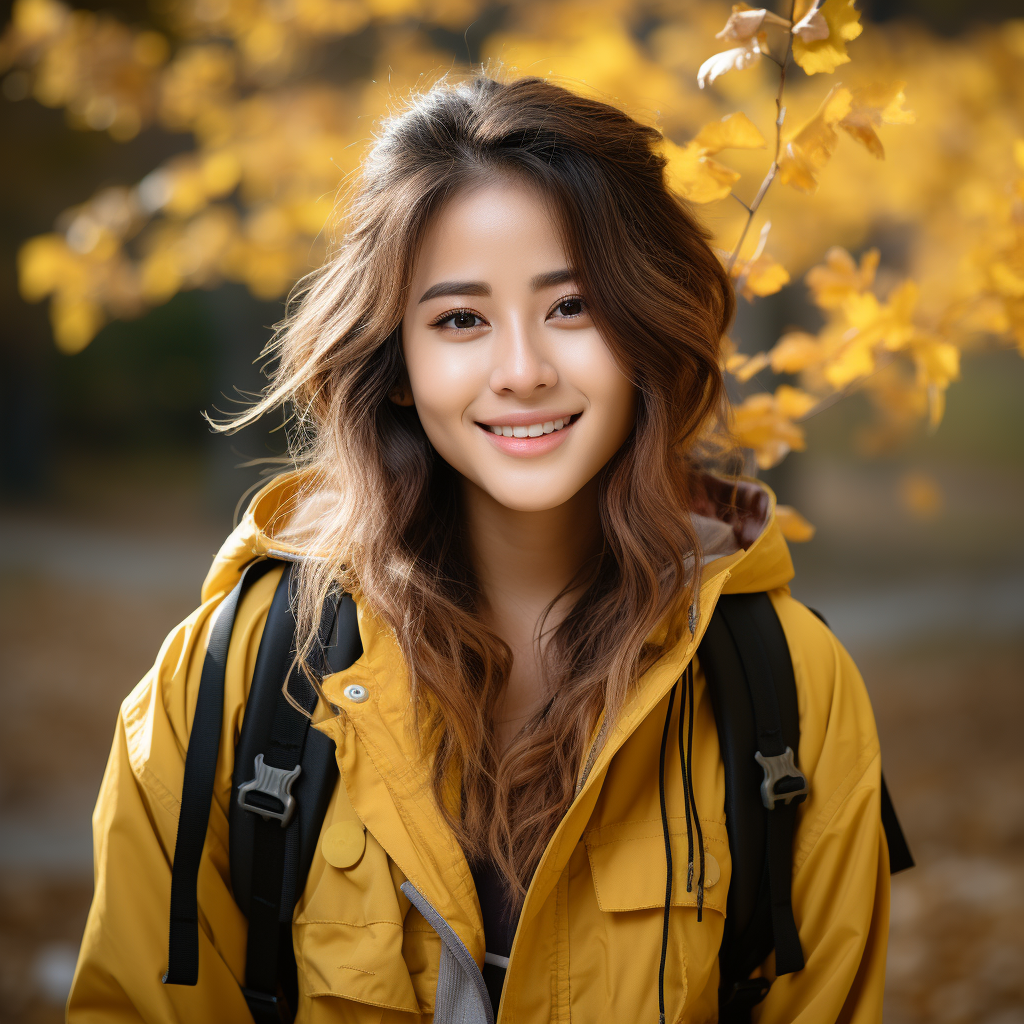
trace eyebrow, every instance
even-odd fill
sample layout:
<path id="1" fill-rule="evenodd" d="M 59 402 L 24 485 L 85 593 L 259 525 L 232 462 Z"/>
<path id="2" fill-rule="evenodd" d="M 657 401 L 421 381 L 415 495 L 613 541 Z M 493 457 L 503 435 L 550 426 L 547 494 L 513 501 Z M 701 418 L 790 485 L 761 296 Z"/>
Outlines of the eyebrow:
<path id="1" fill-rule="evenodd" d="M 420 298 L 419 304 L 439 296 L 459 295 L 467 295 L 488 296 L 492 293 L 490 287 L 486 282 L 458 281 L 436 283 L 429 287 Z M 533 277 L 530 282 L 531 290 L 538 291 L 544 288 L 566 283 L 572 280 L 574 275 L 570 269 L 564 268 L 559 270 L 539 274 Z"/>

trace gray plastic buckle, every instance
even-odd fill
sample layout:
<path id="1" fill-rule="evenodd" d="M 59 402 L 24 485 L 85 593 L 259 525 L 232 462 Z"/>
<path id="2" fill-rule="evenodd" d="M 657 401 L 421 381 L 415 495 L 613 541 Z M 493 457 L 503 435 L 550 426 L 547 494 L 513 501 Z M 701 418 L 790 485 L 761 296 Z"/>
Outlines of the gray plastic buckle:
<path id="1" fill-rule="evenodd" d="M 764 769 L 764 778 L 761 784 L 762 803 L 769 810 L 773 810 L 777 799 L 788 805 L 793 801 L 800 802 L 805 799 L 809 791 L 807 779 L 796 767 L 792 748 L 788 746 L 783 754 L 764 757 L 759 750 L 755 754 L 755 759 Z M 799 781 L 799 787 L 776 793 L 776 783 L 788 778 Z"/>
<path id="2" fill-rule="evenodd" d="M 239 787 L 238 802 L 243 809 L 259 815 L 265 820 L 276 819 L 280 821 L 282 828 L 286 827 L 294 814 L 296 802 L 291 792 L 292 785 L 301 772 L 301 764 L 290 771 L 273 767 L 264 763 L 264 757 L 261 752 L 255 756 L 255 778 Z M 248 803 L 246 797 L 250 792 L 278 800 L 284 808 L 279 812 Z"/>

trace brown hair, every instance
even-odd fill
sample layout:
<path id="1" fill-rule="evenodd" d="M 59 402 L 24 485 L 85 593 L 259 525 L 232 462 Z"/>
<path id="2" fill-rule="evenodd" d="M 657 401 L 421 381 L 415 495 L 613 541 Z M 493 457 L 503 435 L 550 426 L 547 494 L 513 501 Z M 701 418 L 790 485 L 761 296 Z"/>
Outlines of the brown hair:
<path id="1" fill-rule="evenodd" d="M 735 307 L 729 280 L 692 214 L 666 186 L 658 133 L 614 107 L 533 77 L 504 82 L 482 74 L 460 84 L 443 81 L 384 124 L 347 208 L 345 236 L 331 260 L 301 286 L 272 346 L 280 361 L 263 399 L 235 423 L 237 427 L 284 403 L 294 409 L 293 456 L 309 470 L 304 495 L 331 494 L 314 518 L 311 542 L 322 557 L 302 562 L 299 577 L 299 635 L 305 655 L 312 649 L 320 604 L 333 587 L 355 588 L 395 633 L 409 670 L 424 751 L 432 761 L 434 795 L 469 859 L 491 856 L 521 896 L 549 839 L 569 805 L 602 711 L 610 723 L 638 677 L 679 639 L 699 582 L 698 543 L 689 519 L 689 452 L 724 398 L 718 345 Z M 461 533 L 457 479 L 426 438 L 415 412 L 388 401 L 404 372 L 400 330 L 415 253 L 429 219 L 459 190 L 493 174 L 517 174 L 540 190 L 557 212 L 569 264 L 601 334 L 638 390 L 637 419 L 630 437 L 599 474 L 603 548 L 571 584 L 581 595 L 545 641 L 550 697 L 499 758 L 493 739 L 492 711 L 511 671 L 511 649 L 474 614 L 480 594 Z M 649 642 L 653 630 L 670 626 L 661 643 Z"/>

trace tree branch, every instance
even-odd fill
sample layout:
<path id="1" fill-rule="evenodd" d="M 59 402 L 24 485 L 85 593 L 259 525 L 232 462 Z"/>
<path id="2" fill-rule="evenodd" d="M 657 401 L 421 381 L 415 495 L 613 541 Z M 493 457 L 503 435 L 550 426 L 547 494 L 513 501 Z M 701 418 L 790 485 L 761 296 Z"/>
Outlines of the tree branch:
<path id="1" fill-rule="evenodd" d="M 791 26 L 787 34 L 787 43 L 785 55 L 779 64 L 780 70 L 778 91 L 776 97 L 777 110 L 775 148 L 773 161 L 752 203 L 747 207 L 748 215 L 738 241 L 727 263 L 727 271 L 731 273 L 757 211 L 778 170 L 781 147 L 781 135 L 785 112 L 785 108 L 782 103 L 786 78 L 786 71 L 792 49 L 793 34 L 792 30 L 793 18 L 795 12 L 796 0 L 791 0 L 789 19 Z"/>

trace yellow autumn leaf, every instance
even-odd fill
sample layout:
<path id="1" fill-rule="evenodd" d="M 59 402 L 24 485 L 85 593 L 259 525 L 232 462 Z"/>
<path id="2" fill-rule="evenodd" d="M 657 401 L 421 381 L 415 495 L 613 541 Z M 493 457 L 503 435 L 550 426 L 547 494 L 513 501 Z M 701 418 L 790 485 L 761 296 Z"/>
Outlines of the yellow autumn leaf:
<path id="1" fill-rule="evenodd" d="M 813 300 L 820 308 L 829 310 L 839 308 L 851 295 L 863 292 L 873 284 L 880 257 L 879 249 L 873 248 L 866 251 L 861 257 L 859 266 L 845 249 L 835 246 L 826 253 L 825 262 L 812 268 L 805 276 L 805 281 L 812 293 Z"/>
<path id="2" fill-rule="evenodd" d="M 856 337 L 845 344 L 835 356 L 830 358 L 824 369 L 824 376 L 830 385 L 838 390 L 875 371 L 876 361 L 872 345 L 863 337 Z"/>
<path id="3" fill-rule="evenodd" d="M 738 260 L 733 268 L 733 275 L 737 280 L 737 288 L 749 301 L 756 297 L 762 297 L 776 293 L 790 281 L 790 276 L 787 270 L 770 255 L 765 253 L 750 261 Z"/>
<path id="4" fill-rule="evenodd" d="M 775 518 L 786 540 L 799 543 L 810 541 L 814 536 L 816 531 L 813 525 L 791 506 L 785 505 L 777 505 L 775 511 Z"/>
<path id="5" fill-rule="evenodd" d="M 917 369 L 919 383 L 926 386 L 937 386 L 944 389 L 954 380 L 958 378 L 960 373 L 960 350 L 954 345 L 938 338 L 925 336 L 918 339 L 912 347 L 913 358 Z"/>
<path id="6" fill-rule="evenodd" d="M 750 396 L 731 410 L 730 431 L 738 444 L 753 451 L 759 467 L 763 469 L 771 468 L 783 459 L 790 450 L 803 450 L 805 446 L 804 431 L 782 412 L 775 395 L 768 393 L 760 393 Z"/>
<path id="7" fill-rule="evenodd" d="M 801 389 L 783 384 L 776 389 L 775 396 L 777 406 L 782 415 L 793 420 L 797 420 L 807 415 L 817 404 L 818 400 L 812 395 Z"/>
<path id="8" fill-rule="evenodd" d="M 839 122 L 839 126 L 864 146 L 877 158 L 884 159 L 885 153 L 883 145 L 874 128 L 882 124 L 902 125 L 915 123 L 915 114 L 904 107 L 905 99 L 903 82 L 886 85 L 876 85 L 853 89 L 851 96 L 851 109 Z"/>
<path id="9" fill-rule="evenodd" d="M 821 344 L 817 338 L 805 332 L 796 331 L 784 335 L 769 352 L 770 363 L 774 373 L 798 373 L 821 360 Z"/>
<path id="10" fill-rule="evenodd" d="M 50 311 L 51 323 L 57 345 L 65 354 L 73 355 L 85 348 L 103 325 L 105 318 L 99 305 L 85 295 L 58 293 L 51 302 Z"/>
<path id="11" fill-rule="evenodd" d="M 816 192 L 818 185 L 817 176 L 831 157 L 838 142 L 838 135 L 835 127 L 850 111 L 852 104 L 852 93 L 847 87 L 836 86 L 829 93 L 814 116 L 784 144 L 779 161 L 779 180 L 807 193 Z"/>
<path id="12" fill-rule="evenodd" d="M 660 150 L 667 161 L 666 180 L 670 188 L 693 202 L 708 203 L 728 196 L 734 183 L 740 178 L 740 174 L 710 157 L 726 148 L 759 148 L 765 145 L 764 138 L 750 120 L 740 111 L 704 126 L 693 139 L 682 147 L 666 138 L 662 140 Z"/>
<path id="13" fill-rule="evenodd" d="M 1015 271 L 1006 261 L 998 260 L 989 265 L 989 273 L 993 286 L 998 293 L 1009 298 L 1024 298 L 1024 275 Z"/>
<path id="14" fill-rule="evenodd" d="M 201 175 L 203 187 L 208 196 L 222 196 L 232 191 L 239 182 L 242 171 L 241 164 L 236 154 L 228 150 L 219 150 L 208 155 L 204 160 L 201 166 Z"/>
<path id="15" fill-rule="evenodd" d="M 745 149 L 762 148 L 766 147 L 766 141 L 758 129 L 743 112 L 734 112 L 717 121 L 705 125 L 693 140 L 706 154 L 715 154 L 726 148 L 740 148 Z"/>
<path id="16" fill-rule="evenodd" d="M 742 175 L 707 156 L 692 142 L 682 147 L 666 140 L 661 149 L 667 161 L 665 172 L 666 186 L 679 195 L 694 202 L 709 203 L 728 196 L 734 184 Z"/>
<path id="17" fill-rule="evenodd" d="M 747 355 L 734 352 L 727 352 L 721 362 L 723 369 L 730 373 L 734 373 L 745 365 L 749 358 Z"/>
<path id="18" fill-rule="evenodd" d="M 667 186 L 680 195 L 694 202 L 708 203 L 728 196 L 734 183 L 741 177 L 739 173 L 705 155 L 702 149 L 693 140 L 683 148 L 668 140 L 662 142 L 662 152 L 668 161 L 665 172 Z"/>
<path id="19" fill-rule="evenodd" d="M 757 373 L 769 365 L 768 353 L 762 352 L 750 357 L 736 353 L 727 360 L 726 369 L 741 383 L 745 383 Z"/>
<path id="20" fill-rule="evenodd" d="M 792 43 L 793 58 L 806 74 L 831 73 L 840 65 L 849 62 L 850 58 L 847 53 L 846 44 L 861 35 L 860 12 L 854 8 L 854 0 L 825 0 L 818 10 L 828 26 L 829 32 L 827 38 L 808 41 L 795 34 Z"/>
<path id="21" fill-rule="evenodd" d="M 53 292 L 65 278 L 73 258 L 63 234 L 49 233 L 32 238 L 23 244 L 18 253 L 18 280 L 20 293 L 26 302 L 38 302 Z"/>
<path id="22" fill-rule="evenodd" d="M 920 290 L 915 281 L 907 280 L 894 288 L 884 308 L 884 319 L 879 325 L 884 346 L 891 351 L 896 351 L 902 348 L 916 336 L 917 332 L 912 320 L 920 295 Z"/>

